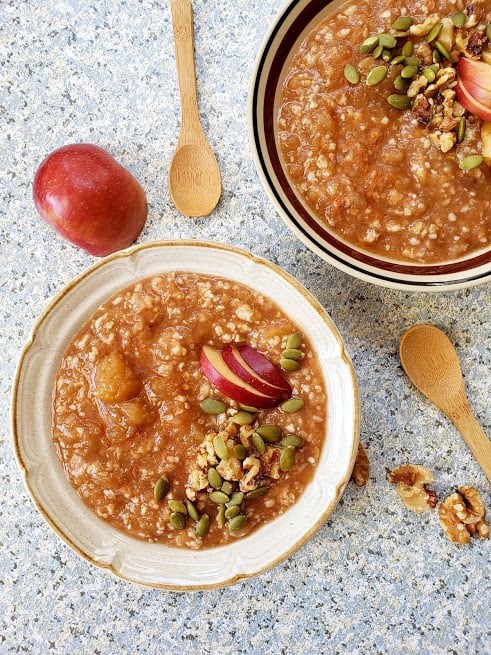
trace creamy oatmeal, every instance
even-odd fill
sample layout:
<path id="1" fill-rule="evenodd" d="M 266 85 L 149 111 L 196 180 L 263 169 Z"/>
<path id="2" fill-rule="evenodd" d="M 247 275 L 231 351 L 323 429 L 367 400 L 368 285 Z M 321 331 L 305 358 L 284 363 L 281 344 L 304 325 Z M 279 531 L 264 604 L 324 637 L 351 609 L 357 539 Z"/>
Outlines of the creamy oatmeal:
<path id="1" fill-rule="evenodd" d="M 481 159 L 481 120 L 468 112 L 456 99 L 456 66 L 461 55 L 479 59 L 483 52 L 491 53 L 487 27 L 491 20 L 491 0 L 464 3 L 460 0 L 350 0 L 318 25 L 303 42 L 293 60 L 283 86 L 278 123 L 280 145 L 287 172 L 301 197 L 330 231 L 343 240 L 375 255 L 416 263 L 438 263 L 459 258 L 491 245 L 491 164 L 473 165 Z M 441 23 L 445 27 L 436 37 L 429 32 Z M 463 13 L 462 27 L 456 18 L 456 11 Z"/>
<path id="2" fill-rule="evenodd" d="M 55 382 L 53 398 L 53 439 L 68 479 L 85 503 L 103 520 L 137 538 L 178 547 L 197 548 L 220 545 L 247 534 L 282 513 L 297 500 L 313 474 L 322 446 L 326 423 L 326 394 L 320 368 L 311 344 L 272 300 L 243 285 L 220 278 L 176 272 L 145 279 L 109 298 L 80 330 L 63 356 Z M 244 343 L 271 361 L 292 390 L 288 398 L 282 397 L 277 406 L 260 410 L 239 404 L 217 390 L 204 375 L 199 363 L 203 345 L 217 350 Z M 279 362 L 284 361 L 288 370 L 279 368 Z"/>

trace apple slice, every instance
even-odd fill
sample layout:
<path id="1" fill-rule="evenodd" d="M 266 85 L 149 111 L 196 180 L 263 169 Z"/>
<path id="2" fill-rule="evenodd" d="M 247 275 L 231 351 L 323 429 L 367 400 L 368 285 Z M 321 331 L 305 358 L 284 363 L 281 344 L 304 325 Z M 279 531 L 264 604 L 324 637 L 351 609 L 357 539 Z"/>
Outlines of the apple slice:
<path id="1" fill-rule="evenodd" d="M 279 395 L 268 395 L 258 390 L 243 380 L 229 368 L 223 358 L 221 351 L 205 344 L 201 349 L 200 362 L 201 370 L 207 379 L 222 393 L 233 400 L 242 404 L 260 408 L 268 408 L 276 406 L 283 398 Z"/>
<path id="2" fill-rule="evenodd" d="M 462 56 L 459 60 L 457 68 L 459 80 L 460 79 L 466 82 L 471 81 L 477 85 L 487 89 L 491 89 L 491 67 L 487 62 L 472 60 Z"/>
<path id="3" fill-rule="evenodd" d="M 283 376 L 280 370 L 270 362 L 270 360 L 261 353 L 246 344 L 238 348 L 240 354 L 244 361 L 255 371 L 258 376 L 267 382 L 272 385 L 291 392 L 291 389 L 289 384 Z"/>
<path id="4" fill-rule="evenodd" d="M 491 107 L 487 106 L 472 96 L 470 92 L 464 84 L 461 79 L 459 79 L 455 88 L 458 101 L 470 112 L 484 121 L 491 122 Z"/>
<path id="5" fill-rule="evenodd" d="M 284 399 L 291 397 L 291 388 L 288 382 L 284 379 L 284 384 L 280 386 L 270 383 L 258 374 L 244 359 L 236 346 L 232 345 L 226 345 L 222 351 L 222 357 L 229 368 L 243 380 L 259 391 L 268 395 L 274 396 L 278 396 Z"/>

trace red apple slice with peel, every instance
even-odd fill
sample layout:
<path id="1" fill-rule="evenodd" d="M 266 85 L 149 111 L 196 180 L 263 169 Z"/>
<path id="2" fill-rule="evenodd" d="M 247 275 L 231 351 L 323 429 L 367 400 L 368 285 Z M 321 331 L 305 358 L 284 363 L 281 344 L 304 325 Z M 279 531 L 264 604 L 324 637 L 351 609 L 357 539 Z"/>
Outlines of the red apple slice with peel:
<path id="1" fill-rule="evenodd" d="M 247 345 L 241 345 L 238 349 L 241 356 L 245 361 L 258 375 L 260 377 L 270 384 L 291 392 L 290 386 L 278 368 L 272 364 L 268 358 L 253 348 Z"/>
<path id="2" fill-rule="evenodd" d="M 243 380 L 259 391 L 268 395 L 274 396 L 278 396 L 284 399 L 289 398 L 292 392 L 290 386 L 286 380 L 282 386 L 274 385 L 270 383 L 259 375 L 245 360 L 242 356 L 237 346 L 229 344 L 222 349 L 222 357 L 229 368 Z"/>
<path id="3" fill-rule="evenodd" d="M 473 97 L 463 82 L 459 79 L 455 88 L 458 101 L 469 111 L 476 116 L 487 122 L 491 122 L 491 107 L 488 107 L 478 100 Z"/>
<path id="4" fill-rule="evenodd" d="M 459 60 L 457 68 L 459 78 L 467 83 L 468 81 L 487 89 L 491 89 L 491 66 L 484 61 L 472 60 L 462 56 Z"/>
<path id="5" fill-rule="evenodd" d="M 222 393 L 233 400 L 242 404 L 259 408 L 268 408 L 276 406 L 283 398 L 278 395 L 273 396 L 262 393 L 243 380 L 229 368 L 223 358 L 221 351 L 205 344 L 201 349 L 200 362 L 201 370 L 206 378 Z"/>

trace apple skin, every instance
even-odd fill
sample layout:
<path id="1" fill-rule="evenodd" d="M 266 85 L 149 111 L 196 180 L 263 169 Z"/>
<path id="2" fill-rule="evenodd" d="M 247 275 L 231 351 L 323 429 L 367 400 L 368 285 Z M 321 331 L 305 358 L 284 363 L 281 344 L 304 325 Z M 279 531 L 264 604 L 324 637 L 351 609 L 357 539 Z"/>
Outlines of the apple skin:
<path id="1" fill-rule="evenodd" d="M 270 360 L 261 353 L 247 345 L 241 345 L 238 349 L 241 356 L 245 361 L 259 376 L 270 384 L 291 392 L 290 386 L 283 376 L 280 370 L 270 362 Z"/>
<path id="2" fill-rule="evenodd" d="M 222 356 L 222 352 L 210 346 L 204 345 L 201 350 L 200 357 L 200 363 L 201 369 L 204 375 L 208 380 L 212 384 L 223 394 L 241 404 L 256 407 L 261 409 L 274 407 L 280 403 L 281 397 L 277 396 L 269 396 L 257 390 L 239 377 L 227 366 Z"/>
<path id="3" fill-rule="evenodd" d="M 292 392 L 290 386 L 287 382 L 281 387 L 269 383 L 257 374 L 247 363 L 242 357 L 237 347 L 232 345 L 228 345 L 223 348 L 222 353 L 223 360 L 231 370 L 243 380 L 259 391 L 267 395 L 280 397 L 285 400 L 290 397 Z"/>
<path id="4" fill-rule="evenodd" d="M 90 144 L 70 144 L 57 149 L 46 157 L 37 170 L 33 185 L 33 198 L 36 209 L 44 221 L 53 227 L 63 237 L 92 255 L 101 257 L 125 248 L 135 241 L 144 226 L 148 211 L 146 193 L 134 176 L 101 147 Z"/>
<path id="5" fill-rule="evenodd" d="M 473 97 L 464 84 L 461 79 L 459 79 L 455 88 L 458 101 L 470 112 L 484 121 L 489 122 L 491 121 L 491 107 L 488 107 Z"/>
<path id="6" fill-rule="evenodd" d="M 487 63 L 483 61 L 472 60 L 462 56 L 459 60 L 457 68 L 459 78 L 467 83 L 471 81 L 475 84 L 484 88 L 491 89 L 491 66 Z"/>

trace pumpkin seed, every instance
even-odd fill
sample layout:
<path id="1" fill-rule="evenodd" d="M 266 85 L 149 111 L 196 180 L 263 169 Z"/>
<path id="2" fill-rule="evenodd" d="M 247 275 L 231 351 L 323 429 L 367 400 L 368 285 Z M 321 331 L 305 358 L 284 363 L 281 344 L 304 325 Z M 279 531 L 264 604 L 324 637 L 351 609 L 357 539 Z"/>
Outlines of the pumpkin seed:
<path id="1" fill-rule="evenodd" d="M 282 431 L 280 427 L 273 425 L 264 425 L 257 428 L 256 433 L 262 437 L 265 442 L 272 443 L 276 442 L 280 440 L 282 435 Z"/>
<path id="2" fill-rule="evenodd" d="M 251 440 L 254 447 L 260 455 L 264 454 L 265 450 L 265 443 L 261 435 L 256 432 L 252 435 Z"/>
<path id="3" fill-rule="evenodd" d="M 379 36 L 374 35 L 367 38 L 361 45 L 359 49 L 360 54 L 368 54 L 373 51 L 378 44 L 379 40 Z"/>
<path id="4" fill-rule="evenodd" d="M 418 71 L 418 67 L 414 65 L 407 65 L 402 69 L 400 74 L 402 78 L 406 79 L 410 79 L 414 77 Z"/>
<path id="5" fill-rule="evenodd" d="M 429 67 L 424 69 L 423 68 L 422 75 L 429 81 L 427 82 L 431 83 L 436 79 L 436 75 L 434 71 L 430 68 Z"/>
<path id="6" fill-rule="evenodd" d="M 388 96 L 387 101 L 391 106 L 397 109 L 408 109 L 411 105 L 411 100 L 406 95 L 398 94 L 392 94 Z"/>
<path id="7" fill-rule="evenodd" d="M 234 531 L 242 529 L 247 523 L 247 517 L 243 514 L 239 514 L 233 518 L 228 522 L 228 526 L 229 530 Z"/>
<path id="8" fill-rule="evenodd" d="M 280 461 L 280 467 L 281 471 L 286 472 L 290 470 L 294 466 L 295 462 L 295 458 L 296 452 L 295 448 L 292 446 L 288 446 L 281 450 Z"/>
<path id="9" fill-rule="evenodd" d="M 244 499 L 244 492 L 233 492 L 231 496 L 229 501 L 226 503 L 226 507 L 228 508 L 235 505 L 240 506 L 242 503 Z"/>
<path id="10" fill-rule="evenodd" d="M 178 512 L 173 512 L 171 515 L 169 520 L 171 525 L 176 529 L 180 530 L 185 528 L 186 523 L 186 519 L 184 515 Z"/>
<path id="11" fill-rule="evenodd" d="M 240 506 L 236 505 L 230 507 L 225 509 L 225 518 L 229 519 L 233 518 L 239 514 L 241 510 L 240 511 Z"/>
<path id="12" fill-rule="evenodd" d="M 200 519 L 199 514 L 197 509 L 194 505 L 189 499 L 185 499 L 185 503 L 188 515 L 190 516 L 190 518 L 196 522 Z"/>
<path id="13" fill-rule="evenodd" d="M 170 484 L 168 479 L 164 475 L 157 480 L 154 486 L 153 494 L 156 501 L 160 501 L 166 496 L 170 489 Z"/>
<path id="14" fill-rule="evenodd" d="M 382 54 L 384 51 L 383 45 L 378 44 L 371 54 L 374 59 L 378 59 Z"/>
<path id="15" fill-rule="evenodd" d="M 464 139 L 466 131 L 466 120 L 463 116 L 460 120 L 458 127 L 457 134 L 457 143 L 461 144 Z"/>
<path id="16" fill-rule="evenodd" d="M 217 491 L 213 491 L 209 494 L 209 498 L 211 502 L 218 504 L 223 504 L 228 503 L 230 499 L 229 496 L 222 491 L 216 490 Z"/>
<path id="17" fill-rule="evenodd" d="M 421 60 L 418 57 L 414 56 L 407 56 L 404 64 L 414 66 L 418 66 L 421 64 Z"/>
<path id="18" fill-rule="evenodd" d="M 393 35 L 387 34 L 380 34 L 378 38 L 378 45 L 382 45 L 384 49 L 391 49 L 395 48 L 397 44 L 397 40 L 396 39 Z"/>
<path id="19" fill-rule="evenodd" d="M 254 415 L 249 412 L 241 410 L 232 416 L 231 420 L 234 424 L 241 425 L 249 425 L 254 422 Z"/>
<path id="20" fill-rule="evenodd" d="M 381 57 L 383 61 L 389 63 L 392 57 L 392 53 L 388 50 L 386 50 L 384 49 Z"/>
<path id="21" fill-rule="evenodd" d="M 280 366 L 285 370 L 290 371 L 294 371 L 300 369 L 300 365 L 298 361 L 285 358 L 281 358 L 283 359 L 280 359 Z"/>
<path id="22" fill-rule="evenodd" d="M 290 349 L 291 348 L 296 349 L 300 348 L 300 347 L 302 343 L 302 333 L 298 332 L 291 334 L 288 338 L 286 344 L 286 349 Z"/>
<path id="23" fill-rule="evenodd" d="M 300 437 L 294 434 L 289 434 L 281 440 L 281 445 L 285 447 L 289 446 L 293 446 L 295 448 L 301 448 L 304 444 L 304 440 Z"/>
<path id="24" fill-rule="evenodd" d="M 225 518 L 225 512 L 226 508 L 224 504 L 220 505 L 219 506 L 217 514 L 217 523 L 220 527 L 224 526 L 226 521 Z"/>
<path id="25" fill-rule="evenodd" d="M 246 499 L 249 500 L 253 500 L 261 497 L 265 495 L 269 491 L 269 487 L 265 486 L 263 486 L 251 491 L 246 494 Z"/>
<path id="26" fill-rule="evenodd" d="M 246 458 L 247 454 L 247 449 L 241 444 L 236 444 L 233 450 L 234 454 L 237 459 L 242 460 Z"/>
<path id="27" fill-rule="evenodd" d="M 283 357 L 289 359 L 295 360 L 299 360 L 303 357 L 304 353 L 299 349 L 288 348 L 283 351 L 282 356 Z"/>
<path id="28" fill-rule="evenodd" d="M 215 398 L 207 397 L 200 402 L 200 407 L 203 412 L 207 414 L 214 415 L 218 415 L 226 411 L 226 405 L 221 401 Z"/>
<path id="29" fill-rule="evenodd" d="M 256 413 L 259 411 L 258 408 L 246 405 L 240 404 L 240 409 L 251 413 Z"/>
<path id="30" fill-rule="evenodd" d="M 436 64 L 438 64 L 442 61 L 442 57 L 439 51 L 435 48 L 432 52 L 432 56 L 433 62 Z"/>
<path id="31" fill-rule="evenodd" d="M 298 411 L 304 407 L 304 403 L 303 399 L 299 398 L 292 398 L 287 400 L 281 404 L 281 408 L 283 412 L 290 413 L 294 413 Z"/>
<path id="32" fill-rule="evenodd" d="M 459 164 L 460 169 L 469 171 L 474 169 L 481 165 L 483 158 L 481 155 L 476 154 L 470 155 L 462 159 Z"/>
<path id="33" fill-rule="evenodd" d="M 222 485 L 221 490 L 222 491 L 229 496 L 232 494 L 233 490 L 233 486 L 231 482 L 227 480 L 225 480 Z"/>
<path id="34" fill-rule="evenodd" d="M 358 84 L 360 80 L 360 76 L 358 71 L 356 67 L 352 64 L 349 63 L 344 66 L 344 71 L 343 69 L 344 76 L 349 83 L 354 85 Z"/>
<path id="35" fill-rule="evenodd" d="M 407 91 L 411 83 L 411 80 L 402 78 L 400 75 L 395 79 L 393 84 L 396 89 L 403 92 Z"/>
<path id="36" fill-rule="evenodd" d="M 396 56 L 391 60 L 391 64 L 393 65 L 396 65 L 405 63 L 406 57 L 403 55 L 401 54 Z"/>
<path id="37" fill-rule="evenodd" d="M 220 459 L 225 461 L 228 460 L 230 454 L 227 446 L 222 436 L 219 433 L 214 439 L 213 444 L 215 452 Z"/>
<path id="38" fill-rule="evenodd" d="M 434 72 L 436 74 L 440 70 L 440 66 L 439 63 L 434 63 L 427 67 L 428 68 Z"/>
<path id="39" fill-rule="evenodd" d="M 168 504 L 173 513 L 179 513 L 183 515 L 187 515 L 187 509 L 185 503 L 182 501 L 173 499 L 168 501 Z"/>
<path id="40" fill-rule="evenodd" d="M 414 22 L 413 18 L 409 16 L 400 16 L 392 25 L 393 29 L 400 31 L 407 31 L 411 26 Z"/>
<path id="41" fill-rule="evenodd" d="M 425 40 L 429 43 L 433 42 L 438 36 L 441 31 L 443 27 L 443 23 L 441 22 L 435 24 L 428 34 Z"/>
<path id="42" fill-rule="evenodd" d="M 406 57 L 413 55 L 414 45 L 412 41 L 406 41 L 403 45 L 401 49 L 401 54 L 405 56 Z"/>
<path id="43" fill-rule="evenodd" d="M 467 20 L 467 17 L 465 13 L 460 11 L 458 11 L 454 13 L 452 17 L 452 21 L 455 27 L 460 28 L 464 27 L 465 24 Z"/>
<path id="44" fill-rule="evenodd" d="M 377 66 L 371 70 L 367 76 L 366 80 L 366 84 L 369 86 L 377 85 L 385 78 L 387 74 L 387 70 L 386 66 Z"/>
<path id="45" fill-rule="evenodd" d="M 440 54 L 443 58 L 450 61 L 451 60 L 451 56 L 447 49 L 440 41 L 436 41 L 434 45 L 435 45 L 435 48 Z"/>
<path id="46" fill-rule="evenodd" d="M 491 43 L 491 22 L 487 24 L 486 29 L 486 35 L 489 42 Z"/>
<path id="47" fill-rule="evenodd" d="M 208 469 L 207 477 L 210 484 L 214 489 L 221 489 L 223 482 L 223 480 L 219 473 L 217 472 L 215 468 L 212 467 Z"/>
<path id="48" fill-rule="evenodd" d="M 196 524 L 196 534 L 201 537 L 205 537 L 208 533 L 210 525 L 209 514 L 203 513 L 199 519 Z"/>

